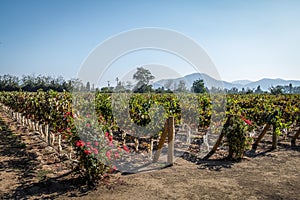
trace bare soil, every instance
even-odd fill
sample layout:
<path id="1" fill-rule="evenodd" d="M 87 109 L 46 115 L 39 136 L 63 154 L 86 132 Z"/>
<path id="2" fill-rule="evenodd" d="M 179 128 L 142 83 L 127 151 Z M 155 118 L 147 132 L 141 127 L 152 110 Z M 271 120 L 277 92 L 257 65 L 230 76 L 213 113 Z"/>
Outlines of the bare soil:
<path id="1" fill-rule="evenodd" d="M 256 154 L 249 154 L 240 162 L 229 161 L 223 158 L 221 152 L 207 161 L 195 159 L 193 163 L 182 158 L 177 159 L 174 166 L 158 170 L 126 175 L 118 173 L 105 178 L 100 185 L 95 188 L 91 189 L 84 184 L 84 180 L 73 174 L 70 168 L 71 163 L 66 160 L 62 162 L 54 151 L 34 133 L 22 128 L 15 122 L 8 118 L 4 114 L 0 114 L 0 199 L 126 199 L 254 199 L 300 199 L 300 142 L 297 140 L 297 147 L 291 148 L 288 140 L 281 140 L 277 150 L 270 151 L 271 144 L 266 137 L 259 146 Z"/>

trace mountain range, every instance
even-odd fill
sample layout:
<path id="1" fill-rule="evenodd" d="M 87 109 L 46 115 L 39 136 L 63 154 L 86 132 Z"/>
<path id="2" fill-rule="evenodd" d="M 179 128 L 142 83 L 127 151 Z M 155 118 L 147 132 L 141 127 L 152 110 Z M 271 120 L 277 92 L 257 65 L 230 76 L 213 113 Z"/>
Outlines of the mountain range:
<path id="1" fill-rule="evenodd" d="M 206 74 L 202 73 L 193 73 L 180 78 L 172 79 L 166 79 L 160 80 L 154 83 L 152 87 L 156 88 L 164 86 L 165 88 L 167 88 L 166 86 L 171 84 L 170 89 L 174 89 L 174 85 L 177 86 L 181 80 L 185 81 L 185 85 L 187 88 L 191 88 L 194 81 L 200 79 L 204 80 L 204 83 L 206 87 L 210 88 L 213 86 L 217 88 L 220 88 L 231 89 L 235 87 L 241 91 L 243 87 L 245 90 L 250 89 L 256 89 L 259 85 L 262 91 L 268 91 L 270 87 L 280 85 L 285 86 L 290 84 L 294 87 L 296 86 L 300 86 L 300 81 L 298 80 L 286 80 L 277 78 L 277 79 L 264 78 L 257 81 L 243 80 L 239 80 L 231 82 L 224 81 L 220 80 L 218 80 Z"/>

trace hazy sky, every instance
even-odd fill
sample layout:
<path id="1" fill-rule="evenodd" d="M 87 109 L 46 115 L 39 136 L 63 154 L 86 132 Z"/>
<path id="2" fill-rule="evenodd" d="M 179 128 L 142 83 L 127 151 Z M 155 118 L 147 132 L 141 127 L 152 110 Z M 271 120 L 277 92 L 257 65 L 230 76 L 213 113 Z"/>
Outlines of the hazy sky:
<path id="1" fill-rule="evenodd" d="M 177 31 L 193 39 L 205 50 L 215 64 L 220 75 L 223 80 L 230 81 L 242 79 L 257 80 L 261 78 L 279 78 L 300 80 L 300 1 L 278 0 L 251 0 L 192 1 L 174 0 L 166 1 L 107 1 L 45 0 L 0 0 L 0 73 L 17 75 L 30 74 L 47 74 L 56 76 L 61 75 L 66 78 L 76 77 L 81 65 L 95 47 L 108 38 L 121 32 L 136 28 L 155 27 L 170 29 Z M 134 67 L 152 62 L 163 66 L 170 55 L 154 52 L 144 52 L 145 61 L 138 52 L 132 55 L 124 56 L 121 64 L 115 64 L 115 69 L 104 78 L 113 82 L 116 75 L 112 72 L 117 72 L 121 65 Z M 191 72 L 185 69 L 185 63 L 176 58 L 172 63 L 166 63 L 173 66 L 175 71 L 183 76 Z"/>

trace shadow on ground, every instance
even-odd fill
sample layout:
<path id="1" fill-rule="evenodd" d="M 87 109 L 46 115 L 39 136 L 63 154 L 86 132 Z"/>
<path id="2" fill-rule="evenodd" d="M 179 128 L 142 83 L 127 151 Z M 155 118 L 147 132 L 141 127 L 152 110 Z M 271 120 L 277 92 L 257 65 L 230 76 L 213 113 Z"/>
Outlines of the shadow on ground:
<path id="1" fill-rule="evenodd" d="M 0 199 L 27 199 L 31 197 L 36 198 L 46 198 L 52 199 L 64 194 L 65 197 L 80 196 L 85 195 L 90 189 L 86 185 L 83 179 L 74 176 L 72 171 L 55 178 L 44 178 L 37 170 L 40 163 L 37 159 L 37 154 L 29 150 L 29 146 L 22 142 L 21 137 L 12 131 L 0 117 L 0 155 L 1 159 L 0 166 L 0 173 L 2 178 L 1 183 L 9 188 L 4 191 L 0 191 Z M 11 173 L 15 179 L 14 180 L 10 180 L 5 177 Z"/>

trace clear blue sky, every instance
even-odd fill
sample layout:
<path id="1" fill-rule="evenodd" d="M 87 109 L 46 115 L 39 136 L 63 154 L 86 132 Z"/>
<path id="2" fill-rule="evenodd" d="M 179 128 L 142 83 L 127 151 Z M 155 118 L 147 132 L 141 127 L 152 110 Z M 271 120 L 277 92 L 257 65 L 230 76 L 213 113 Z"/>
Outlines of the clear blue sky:
<path id="1" fill-rule="evenodd" d="M 147 1 L 108 1 L 44 0 L 0 0 L 0 74 L 11 74 L 20 76 L 24 74 L 44 74 L 57 76 L 61 75 L 66 78 L 76 77 L 82 63 L 92 50 L 104 40 L 123 31 L 136 28 L 151 27 L 160 27 L 178 31 L 190 37 L 203 47 L 215 64 L 223 80 L 231 81 L 242 79 L 257 80 L 264 77 L 269 78 L 300 79 L 300 0 L 257 0 L 185 1 L 181 0 Z M 108 77 L 107 79 L 113 81 L 114 77 Z"/>

